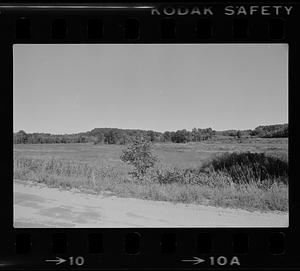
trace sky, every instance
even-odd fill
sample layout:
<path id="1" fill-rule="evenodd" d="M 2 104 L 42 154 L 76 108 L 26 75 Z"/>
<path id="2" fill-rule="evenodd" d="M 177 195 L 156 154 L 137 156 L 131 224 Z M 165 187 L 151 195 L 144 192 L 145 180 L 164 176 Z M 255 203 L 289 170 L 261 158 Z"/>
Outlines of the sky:
<path id="1" fill-rule="evenodd" d="M 197 128 L 211 128 L 215 130 L 240 129 L 253 129 L 260 125 L 268 125 L 288 122 L 288 44 L 75 44 L 14 44 L 13 49 L 13 112 L 14 132 L 22 130 L 28 133 L 39 132 L 59 134 L 85 132 L 100 127 L 153 130 L 161 132 Z"/>

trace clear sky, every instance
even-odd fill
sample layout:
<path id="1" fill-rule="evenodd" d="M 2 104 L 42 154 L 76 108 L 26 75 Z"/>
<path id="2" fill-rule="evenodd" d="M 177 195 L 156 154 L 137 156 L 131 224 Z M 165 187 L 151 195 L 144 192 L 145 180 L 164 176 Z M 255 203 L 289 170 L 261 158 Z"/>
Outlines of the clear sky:
<path id="1" fill-rule="evenodd" d="M 13 46 L 14 62 L 14 99 L 13 103 L 14 123 L 14 132 L 24 129 L 27 133 L 38 132 L 53 133 L 57 134 L 85 132 L 95 128 L 106 127 L 130 129 L 140 129 L 160 131 L 211 127 L 216 130 L 237 129 L 254 129 L 257 125 L 288 123 L 288 44 L 229 44 L 225 45 L 215 44 L 197 44 L 193 45 L 173 44 L 122 44 L 40 45 L 18 44 Z"/>

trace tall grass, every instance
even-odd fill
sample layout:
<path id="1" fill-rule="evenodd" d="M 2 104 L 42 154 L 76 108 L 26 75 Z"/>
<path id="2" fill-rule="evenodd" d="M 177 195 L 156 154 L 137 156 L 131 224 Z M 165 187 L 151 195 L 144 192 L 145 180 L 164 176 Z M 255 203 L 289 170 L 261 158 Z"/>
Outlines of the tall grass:
<path id="1" fill-rule="evenodd" d="M 268 181 L 271 183 L 276 182 L 282 182 L 287 184 L 288 180 L 288 162 L 272 156 L 267 156 L 263 153 L 253 153 L 248 152 L 244 153 L 225 153 L 203 164 L 200 170 L 205 171 L 210 171 L 225 172 L 232 178 L 233 182 L 238 183 L 260 183 Z"/>
<path id="2" fill-rule="evenodd" d="M 18 169 L 22 169 L 28 172 L 37 173 L 43 173 L 55 175 L 59 176 L 78 177 L 85 177 L 89 179 L 94 178 L 105 178 L 107 177 L 113 179 L 117 177 L 120 172 L 117 168 L 106 165 L 102 165 L 100 166 L 90 163 L 74 161 L 63 160 L 51 158 L 52 159 L 40 159 L 23 157 L 19 157 L 14 159 L 14 165 L 15 173 L 19 178 L 23 176 L 18 175 Z"/>
<path id="3" fill-rule="evenodd" d="M 250 210 L 272 210 L 287 211 L 288 207 L 287 164 L 283 165 L 281 161 L 271 160 L 267 157 L 254 154 L 244 153 L 240 154 L 225 154 L 208 162 L 202 167 L 188 169 L 173 168 L 162 165 L 149 171 L 142 180 L 136 180 L 128 175 L 128 169 L 105 165 L 99 165 L 95 163 L 61 160 L 56 158 L 42 159 L 31 158 L 17 155 L 14 160 L 14 179 L 30 180 L 35 182 L 44 183 L 50 187 L 75 188 L 95 193 L 102 191 L 109 191 L 121 197 L 133 197 L 152 200 L 159 200 L 177 202 L 203 204 L 235 208 L 242 208 Z"/>

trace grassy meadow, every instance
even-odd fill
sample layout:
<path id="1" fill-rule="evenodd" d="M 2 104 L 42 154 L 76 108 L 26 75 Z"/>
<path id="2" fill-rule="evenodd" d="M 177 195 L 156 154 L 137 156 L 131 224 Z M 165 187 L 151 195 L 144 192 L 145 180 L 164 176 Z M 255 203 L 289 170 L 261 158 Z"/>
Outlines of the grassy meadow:
<path id="1" fill-rule="evenodd" d="M 90 143 L 62 144 L 14 144 L 14 179 L 26 180 L 40 183 L 44 183 L 50 187 L 59 187 L 67 189 L 76 188 L 89 193 L 99 193 L 105 191 L 121 197 L 133 197 L 152 200 L 202 204 L 251 210 L 271 211 L 288 211 L 288 179 L 286 167 L 288 162 L 288 138 L 252 138 L 236 139 L 224 137 L 220 139 L 191 143 L 154 143 L 152 152 L 160 161 L 140 180 L 136 180 L 129 174 L 131 167 L 120 160 L 120 156 L 125 145 L 95 145 Z M 229 160 L 228 153 L 241 153 L 262 153 L 262 156 L 254 156 L 253 167 L 247 166 L 241 162 L 230 162 L 235 164 L 229 168 L 222 167 L 224 159 Z M 268 173 L 268 167 L 272 167 L 271 171 L 278 172 L 283 167 L 282 174 L 274 173 L 261 180 L 261 162 Z M 248 161 L 253 160 L 252 156 L 243 155 L 238 161 Z M 239 182 L 234 176 L 240 176 L 247 181 Z M 216 164 L 222 165 L 217 169 Z"/>

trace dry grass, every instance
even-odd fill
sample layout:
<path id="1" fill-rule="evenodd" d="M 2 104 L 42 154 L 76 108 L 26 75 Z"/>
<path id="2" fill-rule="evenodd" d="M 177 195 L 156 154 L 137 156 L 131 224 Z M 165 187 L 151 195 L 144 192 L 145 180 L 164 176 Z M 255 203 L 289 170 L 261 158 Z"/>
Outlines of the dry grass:
<path id="1" fill-rule="evenodd" d="M 119 196 L 124 197 L 133 197 L 152 200 L 159 200 L 176 202 L 206 204 L 225 207 L 240 208 L 251 210 L 259 210 L 266 211 L 271 210 L 288 211 L 288 184 L 276 179 L 269 180 L 267 179 L 262 182 L 243 182 L 239 183 L 234 180 L 228 171 L 217 170 L 213 170 L 206 172 L 193 168 L 176 168 L 165 165 L 155 168 L 149 172 L 143 179 L 138 181 L 131 178 L 128 174 L 128 168 L 90 162 L 85 162 L 55 158 L 44 158 L 42 159 L 17 155 L 14 160 L 14 179 L 29 180 L 45 184 L 51 187 L 76 188 L 86 191 L 98 192 L 103 191 L 110 191 Z"/>

